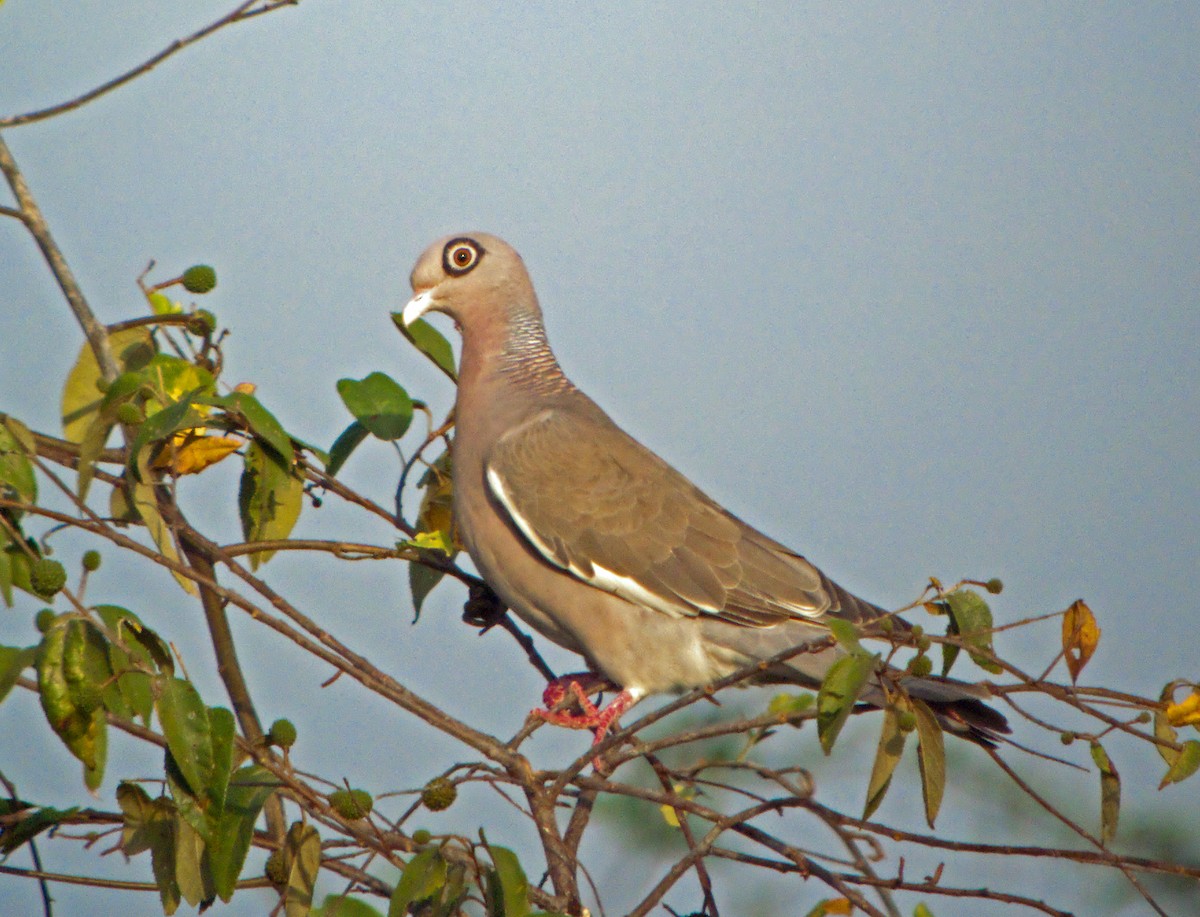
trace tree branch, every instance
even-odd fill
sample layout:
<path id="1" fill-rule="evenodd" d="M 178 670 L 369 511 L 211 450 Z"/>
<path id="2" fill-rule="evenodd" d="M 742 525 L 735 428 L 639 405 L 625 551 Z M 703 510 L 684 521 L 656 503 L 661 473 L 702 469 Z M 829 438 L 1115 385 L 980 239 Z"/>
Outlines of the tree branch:
<path id="1" fill-rule="evenodd" d="M 229 13 L 190 35 L 175 41 L 146 61 L 75 98 L 36 111 L 0 118 L 0 128 L 14 127 L 45 120 L 78 108 L 105 95 L 152 70 L 159 64 L 180 51 L 225 27 L 283 7 L 297 5 L 298 0 L 265 1 L 258 9 L 250 10 L 261 0 L 248 0 L 239 4 Z"/>

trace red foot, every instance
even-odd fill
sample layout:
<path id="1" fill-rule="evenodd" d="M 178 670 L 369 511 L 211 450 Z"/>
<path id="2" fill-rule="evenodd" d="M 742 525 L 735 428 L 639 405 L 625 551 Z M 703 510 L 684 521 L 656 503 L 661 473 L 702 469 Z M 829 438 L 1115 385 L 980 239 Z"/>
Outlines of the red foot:
<path id="1" fill-rule="evenodd" d="M 593 745 L 599 744 L 611 729 L 617 726 L 618 717 L 636 703 L 637 697 L 625 690 L 620 691 L 603 709 L 598 708 L 587 696 L 613 687 L 608 680 L 594 673 L 588 672 L 560 677 L 549 683 L 543 694 L 544 708 L 532 710 L 530 714 L 553 724 L 569 728 L 593 730 Z M 553 709 L 570 697 L 582 712 Z M 593 763 L 598 771 L 604 771 L 603 763 L 597 757 Z"/>

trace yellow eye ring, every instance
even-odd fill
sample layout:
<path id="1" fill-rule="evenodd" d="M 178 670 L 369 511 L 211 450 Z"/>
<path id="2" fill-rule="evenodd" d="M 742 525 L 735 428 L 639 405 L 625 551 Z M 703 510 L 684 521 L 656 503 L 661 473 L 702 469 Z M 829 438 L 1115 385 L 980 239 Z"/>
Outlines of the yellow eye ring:
<path id="1" fill-rule="evenodd" d="M 446 245 L 443 252 L 443 267 L 446 273 L 453 276 L 461 276 L 467 273 L 477 265 L 484 251 L 478 243 L 471 239 L 463 237 L 450 240 Z"/>

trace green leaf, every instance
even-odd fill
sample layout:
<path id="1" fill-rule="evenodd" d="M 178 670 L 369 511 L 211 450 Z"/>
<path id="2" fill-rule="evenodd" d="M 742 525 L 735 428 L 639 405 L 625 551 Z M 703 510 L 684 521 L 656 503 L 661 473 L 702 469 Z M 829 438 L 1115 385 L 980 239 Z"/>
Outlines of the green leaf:
<path id="1" fill-rule="evenodd" d="M 39 834 L 62 823 L 80 811 L 78 807 L 62 810 L 47 807 L 33 808 L 17 800 L 5 799 L 0 801 L 0 815 L 11 816 L 20 814 L 20 818 L 9 821 L 4 827 L 0 827 L 0 857 L 5 857 Z"/>
<path id="2" fill-rule="evenodd" d="M 321 907 L 312 911 L 312 917 L 382 917 L 381 913 L 362 900 L 344 895 L 329 895 L 325 899 Z"/>
<path id="3" fill-rule="evenodd" d="M 906 736 L 899 726 L 898 710 L 893 705 L 884 709 L 881 734 L 868 786 L 866 801 L 864 807 L 863 819 L 869 819 L 879 807 L 890 785 L 893 773 L 903 754 Z"/>
<path id="4" fill-rule="evenodd" d="M 130 499 L 134 510 L 145 526 L 163 556 L 176 562 L 180 562 L 180 555 L 171 530 L 159 512 L 154 484 L 142 483 L 134 483 L 131 487 Z M 173 569 L 172 575 L 184 591 L 193 596 L 198 595 L 197 587 L 192 580 Z"/>
<path id="5" fill-rule="evenodd" d="M 116 714 L 118 705 L 112 698 L 113 693 L 119 694 L 128 710 L 125 716 L 137 715 L 149 726 L 153 705 L 149 671 L 154 663 L 151 653 L 134 635 L 138 632 L 143 632 L 161 642 L 154 633 L 145 629 L 136 615 L 123 607 L 111 605 L 99 605 L 94 609 L 111 632 L 115 635 L 117 642 L 108 644 L 110 664 L 116 678 L 106 694 L 106 707 Z M 169 662 L 169 650 L 163 645 L 160 649 Z"/>
<path id="6" fill-rule="evenodd" d="M 32 442 L 27 429 L 19 421 L 6 417 L 0 425 L 0 495 L 32 504 L 37 501 L 37 484 L 32 463 L 30 458 Z M 6 509 L 6 513 L 15 512 Z"/>
<path id="7" fill-rule="evenodd" d="M 913 917 L 934 917 L 933 912 L 923 903 L 918 903 L 914 909 L 913 913 Z"/>
<path id="8" fill-rule="evenodd" d="M 82 501 L 86 500 L 95 473 L 97 460 L 104 449 L 115 423 L 101 414 L 93 419 L 82 439 L 79 452 L 77 482 L 76 488 L 78 497 Z"/>
<path id="9" fill-rule="evenodd" d="M 73 644 L 80 639 L 78 626 L 83 623 L 79 618 L 59 620 L 44 636 L 38 649 L 37 668 L 40 700 L 49 724 L 66 746 L 83 764 L 85 784 L 89 789 L 96 789 L 102 780 L 107 748 L 107 721 L 102 707 L 98 704 L 92 709 L 83 709 L 77 704 L 75 694 L 68 679 L 66 654 L 69 639 Z"/>
<path id="10" fill-rule="evenodd" d="M 1 703 L 16 683 L 21 673 L 35 663 L 39 649 L 35 646 L 25 648 L 0 646 L 0 701 Z"/>
<path id="11" fill-rule="evenodd" d="M 419 319 L 406 326 L 402 318 L 402 312 L 391 313 L 392 320 L 401 334 L 453 381 L 457 383 L 457 375 L 452 347 L 446 338 L 424 319 Z"/>
<path id="12" fill-rule="evenodd" d="M 406 391 L 396 382 L 384 373 L 373 372 L 361 380 L 341 379 L 337 381 L 337 389 L 348 410 L 371 433 L 380 439 L 387 441 L 400 439 L 411 424 L 413 413 L 412 401 Z"/>
<path id="13" fill-rule="evenodd" d="M 108 651 L 108 641 L 98 628 L 86 620 L 76 618 L 67 621 L 67 635 L 64 653 L 64 672 L 71 701 L 81 711 L 89 713 L 102 706 L 105 688 L 114 677 Z"/>
<path id="14" fill-rule="evenodd" d="M 204 798 L 214 767 L 212 735 L 207 708 L 192 684 L 182 679 L 162 676 L 158 681 L 157 711 L 169 752 L 193 797 Z"/>
<path id="15" fill-rule="evenodd" d="M 516 855 L 508 848 L 488 844 L 487 847 L 493 862 L 498 894 L 493 896 L 489 909 L 489 917 L 527 917 L 529 910 L 529 887 L 527 878 Z"/>
<path id="16" fill-rule="evenodd" d="M 182 896 L 191 906 L 196 907 L 207 901 L 211 902 L 216 896 L 206 854 L 206 847 L 204 839 L 181 815 L 177 813 L 175 825 L 176 846 L 175 853 L 176 880 Z"/>
<path id="17" fill-rule="evenodd" d="M 431 847 L 420 851 L 413 856 L 402 872 L 390 898 L 387 917 L 406 917 L 411 903 L 430 897 L 441 888 L 445 880 L 445 862 L 438 848 Z"/>
<path id="18" fill-rule="evenodd" d="M 279 785 L 278 779 L 259 765 L 249 765 L 238 770 L 229 781 L 224 808 L 219 820 L 211 832 L 209 846 L 210 863 L 216 892 L 225 903 L 231 899 L 253 839 L 254 827 L 267 800 Z"/>
<path id="19" fill-rule="evenodd" d="M 849 652 L 854 653 L 863 653 L 867 652 L 861 645 L 858 638 L 858 630 L 852 622 L 837 618 L 832 618 L 824 622 L 839 645 Z"/>
<path id="20" fill-rule="evenodd" d="M 816 696 L 809 692 L 797 693 L 799 694 L 780 693 L 773 696 L 768 705 L 767 712 L 782 717 L 790 717 L 810 709 L 816 701 Z"/>
<path id="21" fill-rule="evenodd" d="M 329 452 L 329 458 L 325 469 L 327 474 L 335 477 L 353 452 L 371 432 L 362 424 L 355 419 L 339 436 L 332 445 Z"/>
<path id="22" fill-rule="evenodd" d="M 916 729 L 918 737 L 918 758 L 927 823 L 933 828 L 943 798 L 945 783 L 945 761 L 943 732 L 932 710 L 923 701 L 912 698 L 913 710 L 916 717 Z"/>
<path id="23" fill-rule="evenodd" d="M 874 673 L 878 655 L 871 656 L 864 653 L 853 653 L 836 661 L 825 676 L 819 689 L 817 703 L 818 714 L 817 718 L 820 743 L 826 754 L 830 753 L 838 735 L 852 711 L 859 696 Z"/>
<path id="24" fill-rule="evenodd" d="M 418 619 L 425 599 L 445 576 L 444 572 L 418 562 L 411 562 L 409 566 L 409 580 L 410 590 L 414 607 L 414 622 Z"/>
<path id="25" fill-rule="evenodd" d="M 13 559 L 7 545 L 3 545 L 3 536 L 0 534 L 0 598 L 9 609 L 13 606 L 13 595 L 12 591 L 13 581 Z"/>
<path id="26" fill-rule="evenodd" d="M 152 800 L 139 785 L 123 781 L 117 788 L 117 800 L 124 816 L 124 826 L 122 836 L 122 848 L 126 856 L 133 856 L 147 850 L 151 852 L 152 868 L 165 915 L 173 914 L 180 904 L 180 891 L 176 875 L 176 808 L 169 799 L 162 797 Z"/>
<path id="27" fill-rule="evenodd" d="M 1183 745 L 1182 749 L 1171 764 L 1159 787 L 1160 790 L 1173 783 L 1181 782 L 1195 773 L 1200 766 L 1200 741 L 1194 740 L 1187 740 Z M 3 684 L 0 680 L 0 698 L 3 693 Z"/>
<path id="28" fill-rule="evenodd" d="M 298 518 L 303 504 L 303 482 L 288 469 L 283 468 L 256 442 L 246 450 L 239 494 L 239 507 L 243 531 L 247 542 L 287 539 Z M 251 568 L 255 569 L 273 556 L 274 551 L 261 551 L 250 555 Z"/>
<path id="29" fill-rule="evenodd" d="M 971 651 L 971 646 L 990 653 L 992 649 L 992 631 L 993 621 L 989 606 L 979 594 L 971 590 L 959 589 L 945 597 L 952 621 L 952 633 L 957 633 L 967 644 L 972 661 L 987 671 L 996 674 L 1002 672 L 1002 668 L 981 654 Z M 943 674 L 948 671 L 949 665 L 944 654 Z M 952 654 L 948 661 L 953 664 Z"/>
<path id="30" fill-rule="evenodd" d="M 215 378 L 208 370 L 190 361 L 173 355 L 160 353 L 155 355 L 139 374 L 154 393 L 154 400 L 158 402 L 157 408 L 153 401 L 147 404 L 147 415 L 154 414 L 157 409 L 179 401 L 191 401 L 195 398 L 213 394 L 215 390 Z"/>
<path id="31" fill-rule="evenodd" d="M 1118 828 L 1121 789 L 1119 775 L 1100 742 L 1093 741 L 1090 747 L 1091 755 L 1100 773 L 1101 789 L 1101 842 L 1106 845 L 1114 839 Z"/>
<path id="32" fill-rule="evenodd" d="M 180 431 L 194 428 L 202 424 L 203 419 L 189 399 L 185 399 L 173 403 L 154 414 L 139 426 L 129 451 L 129 468 L 137 480 L 148 483 L 153 478 L 149 471 L 150 456 L 149 449 Z"/>
<path id="33" fill-rule="evenodd" d="M 308 917 L 312 907 L 312 897 L 321 861 L 320 836 L 312 825 L 296 822 L 289 828 L 284 847 L 286 860 L 289 865 L 287 885 L 285 895 L 285 917 Z"/>
<path id="34" fill-rule="evenodd" d="M 226 708 L 217 706 L 207 708 L 211 738 L 213 763 L 206 789 L 207 796 L 211 803 L 213 811 L 209 813 L 210 821 L 216 820 L 223 809 L 231 775 L 234 749 L 235 731 L 235 721 L 233 713 Z"/>
<path id="35" fill-rule="evenodd" d="M 61 401 L 61 410 L 65 439 L 75 443 L 80 443 L 102 401 L 99 385 L 102 377 L 96 360 L 89 345 L 85 343 L 65 383 Z M 108 336 L 120 372 L 137 371 L 146 366 L 154 356 L 155 349 L 150 332 L 144 327 L 123 330 Z"/>
<path id="36" fill-rule="evenodd" d="M 290 438 L 283 427 L 270 411 L 265 408 L 257 398 L 248 393 L 234 392 L 221 400 L 227 410 L 231 408 L 243 417 L 250 431 L 259 442 L 264 443 L 289 471 L 295 463 L 294 450 Z"/>

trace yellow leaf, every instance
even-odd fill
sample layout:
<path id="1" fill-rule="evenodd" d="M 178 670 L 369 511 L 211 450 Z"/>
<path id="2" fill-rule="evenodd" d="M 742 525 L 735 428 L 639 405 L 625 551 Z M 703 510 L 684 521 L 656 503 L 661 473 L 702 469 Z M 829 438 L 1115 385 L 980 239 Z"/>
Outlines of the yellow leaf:
<path id="1" fill-rule="evenodd" d="M 849 915 L 853 913 L 853 905 L 848 899 L 842 898 L 836 899 L 826 899 L 818 903 L 813 909 L 809 911 L 807 917 L 829 917 L 829 915 Z"/>
<path id="2" fill-rule="evenodd" d="M 677 810 L 671 804 L 664 804 L 659 807 L 664 820 L 669 826 L 675 828 L 680 828 L 680 823 Z M 694 788 L 685 784 L 673 784 L 673 792 L 681 799 L 686 800 L 694 798 L 696 793 Z"/>
<path id="3" fill-rule="evenodd" d="M 168 469 L 175 475 L 195 474 L 217 463 L 246 444 L 241 438 L 203 435 L 201 427 L 177 434 L 167 446 L 161 450 L 154 463 L 154 467 Z"/>
<path id="4" fill-rule="evenodd" d="M 1094 653 L 1100 637 L 1101 631 L 1091 610 L 1082 600 L 1076 600 L 1064 614 L 1062 626 L 1062 644 L 1065 662 L 1074 682 Z"/>
<path id="5" fill-rule="evenodd" d="M 453 553 L 453 547 L 446 532 L 440 530 L 419 532 L 408 544 L 418 548 L 438 550 L 449 556 Z"/>
<path id="6" fill-rule="evenodd" d="M 90 346 L 84 343 L 74 366 L 68 375 L 62 394 L 61 406 L 64 437 L 71 442 L 81 443 L 103 398 L 99 387 L 101 376 L 98 365 Z M 154 354 L 154 345 L 149 331 L 141 326 L 109 335 L 110 346 L 121 371 L 128 371 L 144 367 Z"/>
<path id="7" fill-rule="evenodd" d="M 236 384 L 233 388 L 234 392 L 253 395 L 257 387 L 254 383 L 246 382 Z"/>
<path id="8" fill-rule="evenodd" d="M 417 527 L 422 534 L 440 534 L 445 542 L 444 546 L 436 545 L 451 556 L 462 547 L 458 539 L 453 512 L 453 482 L 450 466 L 450 455 L 447 451 L 433 463 L 422 478 L 420 484 L 424 491 L 417 519 Z"/>
<path id="9" fill-rule="evenodd" d="M 1169 704 L 1166 711 L 1167 719 L 1172 726 L 1194 725 L 1200 730 L 1200 691 L 1195 689 L 1183 701 Z"/>

